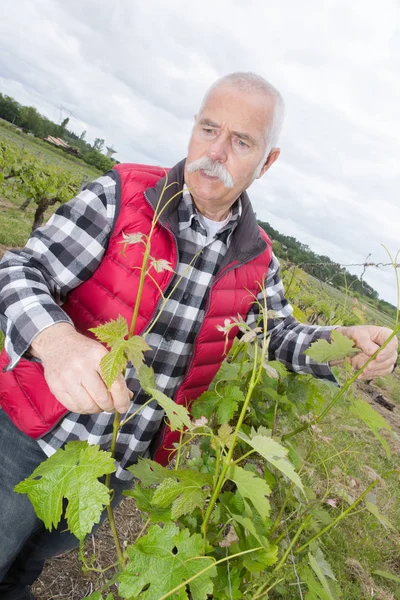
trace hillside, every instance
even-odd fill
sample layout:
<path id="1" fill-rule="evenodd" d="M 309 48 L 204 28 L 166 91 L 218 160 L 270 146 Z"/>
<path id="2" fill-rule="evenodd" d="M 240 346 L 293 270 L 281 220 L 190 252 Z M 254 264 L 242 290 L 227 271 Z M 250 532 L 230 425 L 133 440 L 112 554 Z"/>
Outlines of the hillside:
<path id="1" fill-rule="evenodd" d="M 328 256 L 316 254 L 306 245 L 291 236 L 286 236 L 275 229 L 267 222 L 259 221 L 259 225 L 264 229 L 273 241 L 273 246 L 275 254 L 281 259 L 299 266 L 308 273 L 323 282 L 327 283 L 340 290 L 344 289 L 347 286 L 351 291 L 351 295 L 364 301 L 395 319 L 396 308 L 391 304 L 384 300 L 379 298 L 378 292 L 365 282 L 355 275 L 351 273 L 345 268 L 331 260 Z"/>

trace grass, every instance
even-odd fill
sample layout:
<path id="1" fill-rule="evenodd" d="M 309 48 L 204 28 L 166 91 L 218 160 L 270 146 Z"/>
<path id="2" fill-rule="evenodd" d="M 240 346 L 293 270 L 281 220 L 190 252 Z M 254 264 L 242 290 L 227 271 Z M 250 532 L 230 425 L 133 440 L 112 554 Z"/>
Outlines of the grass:
<path id="1" fill-rule="evenodd" d="M 373 481 L 375 472 L 380 475 L 399 466 L 398 457 L 400 449 L 400 418 L 394 428 L 394 435 L 385 436 L 391 448 L 392 456 L 388 459 L 384 450 L 372 433 L 362 422 L 349 413 L 348 403 L 345 399 L 329 416 L 321 428 L 298 439 L 302 456 L 307 458 L 303 481 L 314 490 L 316 497 L 337 503 L 337 508 L 325 503 L 325 511 L 332 520 L 350 505 L 343 497 L 347 495 L 355 500 Z M 399 475 L 392 475 L 372 491 L 380 513 L 390 521 L 394 529 L 385 529 L 367 509 L 347 517 L 321 538 L 321 547 L 340 585 L 344 600 L 363 600 L 369 598 L 391 599 L 400 597 L 400 585 L 373 574 L 375 570 L 388 571 L 400 577 L 400 522 Z M 391 375 L 378 382 L 397 392 L 400 387 L 400 378 Z M 300 597 L 298 587 L 294 584 L 289 595 L 285 591 L 284 600 L 296 600 Z M 287 572 L 290 580 L 294 581 L 292 568 Z M 309 539 L 313 532 L 309 530 L 303 539 Z M 386 396 L 396 404 L 396 396 Z M 276 591 L 272 598 L 283 598 Z M 400 397 L 397 398 L 397 410 L 400 410 Z M 370 595 L 365 591 L 370 588 Z"/>

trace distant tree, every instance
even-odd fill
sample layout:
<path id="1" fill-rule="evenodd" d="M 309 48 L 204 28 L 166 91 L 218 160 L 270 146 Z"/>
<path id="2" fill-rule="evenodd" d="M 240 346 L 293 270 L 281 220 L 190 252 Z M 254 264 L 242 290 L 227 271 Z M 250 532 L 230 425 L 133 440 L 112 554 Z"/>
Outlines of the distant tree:
<path id="1" fill-rule="evenodd" d="M 105 140 L 101 138 L 95 138 L 93 145 L 93 150 L 98 150 L 96 151 L 101 152 L 103 149 L 104 148 Z"/>
<path id="2" fill-rule="evenodd" d="M 86 136 L 87 132 L 86 130 L 83 130 L 79 137 L 80 140 L 83 141 L 84 141 Z"/>
<path id="3" fill-rule="evenodd" d="M 66 117 L 62 122 L 59 128 L 59 135 L 62 137 L 64 135 L 66 128 L 66 127 L 69 122 L 69 117 Z"/>
<path id="4" fill-rule="evenodd" d="M 0 117 L 12 123 L 19 124 L 19 118 L 21 106 L 18 102 L 11 97 L 0 93 Z"/>
<path id="5" fill-rule="evenodd" d="M 108 158 L 95 149 L 90 152 L 86 153 L 83 157 L 86 162 L 94 166 L 103 172 L 112 169 L 115 163 L 112 159 Z"/>
<path id="6" fill-rule="evenodd" d="M 43 137 L 44 131 L 44 120 L 36 108 L 27 106 L 23 106 L 20 110 L 19 120 L 21 127 L 31 132 L 36 136 Z"/>

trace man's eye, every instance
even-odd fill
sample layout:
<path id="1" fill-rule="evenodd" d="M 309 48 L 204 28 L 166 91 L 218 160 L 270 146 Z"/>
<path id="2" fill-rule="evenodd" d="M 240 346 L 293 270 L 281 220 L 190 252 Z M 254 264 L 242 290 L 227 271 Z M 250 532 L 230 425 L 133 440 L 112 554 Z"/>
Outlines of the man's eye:
<path id="1" fill-rule="evenodd" d="M 235 138 L 234 141 L 234 146 L 239 150 L 243 152 L 247 151 L 250 147 L 248 143 L 244 142 L 243 140 L 239 138 Z"/>
<path id="2" fill-rule="evenodd" d="M 213 133 L 213 129 L 211 128 L 203 128 L 203 132 L 205 132 L 207 134 L 211 134 Z"/>

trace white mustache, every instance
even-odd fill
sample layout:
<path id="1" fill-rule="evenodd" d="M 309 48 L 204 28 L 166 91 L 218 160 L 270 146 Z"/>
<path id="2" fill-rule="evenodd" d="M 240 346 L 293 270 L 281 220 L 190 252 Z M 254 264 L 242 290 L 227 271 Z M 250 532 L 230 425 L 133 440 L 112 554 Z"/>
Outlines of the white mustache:
<path id="1" fill-rule="evenodd" d="M 234 187 L 234 182 L 232 177 L 224 165 L 218 162 L 214 162 L 206 156 L 191 162 L 187 166 L 188 172 L 193 173 L 199 170 L 203 171 L 208 175 L 213 177 L 217 177 L 223 183 L 225 187 L 230 188 Z"/>

